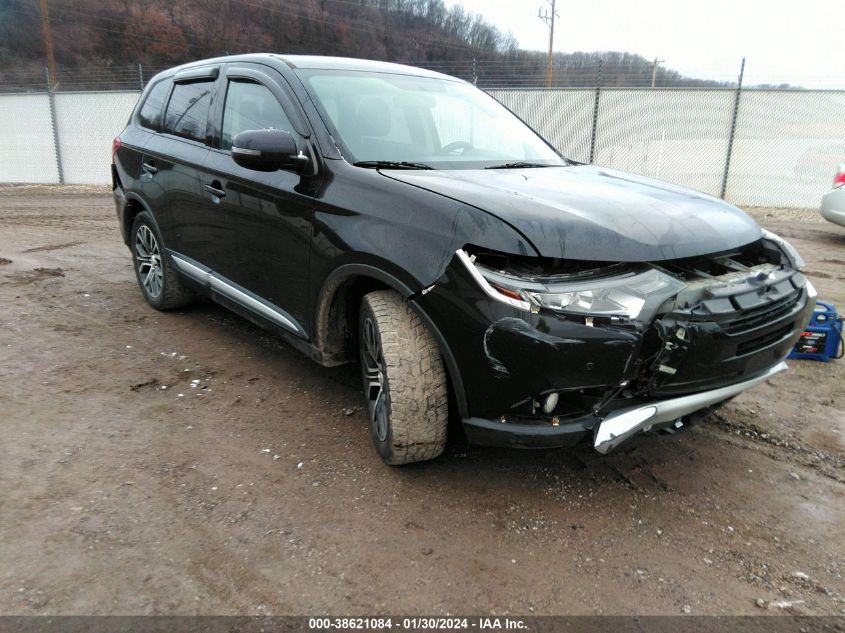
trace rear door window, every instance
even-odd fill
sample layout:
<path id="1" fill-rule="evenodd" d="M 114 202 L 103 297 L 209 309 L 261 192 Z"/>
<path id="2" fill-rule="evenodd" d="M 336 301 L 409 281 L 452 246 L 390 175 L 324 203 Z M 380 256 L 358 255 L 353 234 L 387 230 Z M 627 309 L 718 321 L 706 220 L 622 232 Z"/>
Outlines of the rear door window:
<path id="1" fill-rule="evenodd" d="M 163 127 L 163 131 L 180 137 L 205 143 L 207 136 L 206 132 L 209 110 L 211 104 L 214 80 L 175 84 L 171 97 L 168 103 Z"/>
<path id="2" fill-rule="evenodd" d="M 236 79 L 229 81 L 224 109 L 221 148 L 225 150 L 231 149 L 233 139 L 242 131 L 273 128 L 288 131 L 294 134 L 294 129 L 277 98 L 266 86 L 251 80 Z"/>

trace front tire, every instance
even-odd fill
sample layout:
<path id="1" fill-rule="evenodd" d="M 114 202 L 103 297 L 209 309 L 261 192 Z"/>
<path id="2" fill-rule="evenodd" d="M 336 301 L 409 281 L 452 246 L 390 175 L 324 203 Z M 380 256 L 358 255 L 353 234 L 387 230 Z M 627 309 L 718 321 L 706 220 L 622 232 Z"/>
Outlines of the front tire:
<path id="1" fill-rule="evenodd" d="M 195 299 L 195 293 L 183 284 L 165 251 L 162 239 L 152 218 L 146 210 L 135 216 L 130 233 L 130 247 L 137 281 L 147 303 L 156 309 L 164 311 L 184 307 Z"/>
<path id="2" fill-rule="evenodd" d="M 369 293 L 363 298 L 359 315 L 359 345 L 362 376 L 368 408 L 372 441 L 383 460 L 391 466 L 433 459 L 442 453 L 446 445 L 448 421 L 448 402 L 447 379 L 437 344 L 420 319 L 395 291 L 382 290 Z"/>

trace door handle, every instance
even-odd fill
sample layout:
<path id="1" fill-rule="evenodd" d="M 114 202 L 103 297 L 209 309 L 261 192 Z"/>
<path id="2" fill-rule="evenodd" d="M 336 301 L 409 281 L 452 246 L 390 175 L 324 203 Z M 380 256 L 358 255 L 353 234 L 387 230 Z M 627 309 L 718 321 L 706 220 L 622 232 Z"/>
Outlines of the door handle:
<path id="1" fill-rule="evenodd" d="M 141 164 L 144 171 L 152 175 L 156 174 L 158 172 L 158 168 L 155 165 L 154 159 L 149 161 L 145 161 Z"/>
<path id="2" fill-rule="evenodd" d="M 226 196 L 226 193 L 222 186 L 218 181 L 215 181 L 211 184 L 205 184 L 204 187 L 209 193 L 218 198 L 222 198 Z"/>

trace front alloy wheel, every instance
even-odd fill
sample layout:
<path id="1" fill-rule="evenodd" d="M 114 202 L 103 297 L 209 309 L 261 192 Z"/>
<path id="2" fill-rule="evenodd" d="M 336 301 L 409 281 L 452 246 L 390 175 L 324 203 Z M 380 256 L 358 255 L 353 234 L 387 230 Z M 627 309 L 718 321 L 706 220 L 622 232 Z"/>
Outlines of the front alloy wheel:
<path id="1" fill-rule="evenodd" d="M 359 316 L 359 345 L 361 369 L 372 440 L 383 460 L 391 466 L 432 459 L 443 453 L 446 443 L 448 420 L 448 397 L 445 371 L 437 344 L 416 313 L 405 303 L 400 295 L 392 291 L 383 290 L 370 293 L 363 298 Z"/>

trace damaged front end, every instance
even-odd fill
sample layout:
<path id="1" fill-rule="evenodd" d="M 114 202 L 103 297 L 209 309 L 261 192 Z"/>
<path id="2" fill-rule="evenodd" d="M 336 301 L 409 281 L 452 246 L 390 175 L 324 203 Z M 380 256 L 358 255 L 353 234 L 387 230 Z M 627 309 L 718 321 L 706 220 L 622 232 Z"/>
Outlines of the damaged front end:
<path id="1" fill-rule="evenodd" d="M 735 250 L 702 257 L 646 263 L 578 262 L 503 254 L 470 245 L 458 250 L 442 278 L 417 301 L 438 325 L 459 363 L 465 400 L 464 427 L 471 442 L 522 447 L 551 447 L 569 445 L 591 437 L 596 449 L 606 452 L 634 433 L 646 430 L 678 430 L 707 414 L 728 399 L 785 369 L 784 360 L 813 311 L 815 291 L 799 270 L 803 263 L 788 243 L 765 231 L 762 239 Z"/>

